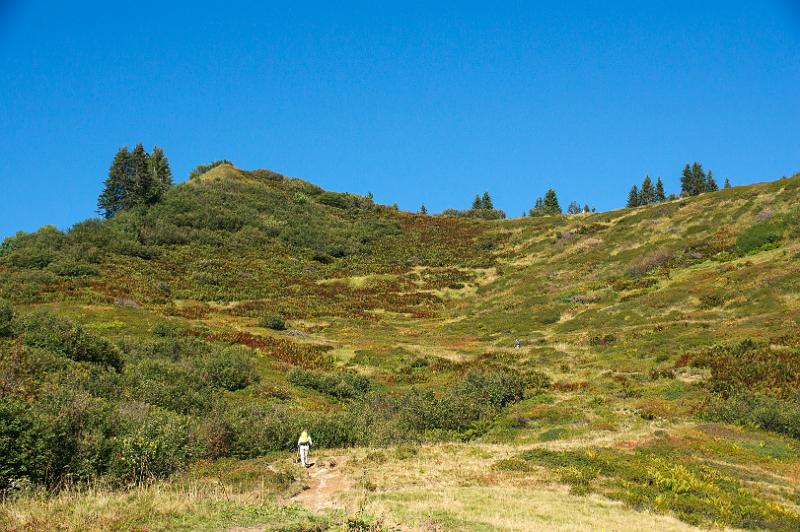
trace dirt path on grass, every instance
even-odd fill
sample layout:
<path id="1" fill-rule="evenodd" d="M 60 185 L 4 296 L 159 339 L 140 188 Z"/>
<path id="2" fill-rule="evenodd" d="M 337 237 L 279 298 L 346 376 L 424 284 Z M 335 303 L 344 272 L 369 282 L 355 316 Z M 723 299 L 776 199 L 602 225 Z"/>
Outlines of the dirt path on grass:
<path id="1" fill-rule="evenodd" d="M 341 456 L 317 460 L 309 470 L 309 476 L 308 487 L 290 500 L 312 510 L 317 510 L 335 506 L 335 496 L 339 493 L 348 489 L 352 483 L 343 475 L 342 469 L 347 459 Z"/>

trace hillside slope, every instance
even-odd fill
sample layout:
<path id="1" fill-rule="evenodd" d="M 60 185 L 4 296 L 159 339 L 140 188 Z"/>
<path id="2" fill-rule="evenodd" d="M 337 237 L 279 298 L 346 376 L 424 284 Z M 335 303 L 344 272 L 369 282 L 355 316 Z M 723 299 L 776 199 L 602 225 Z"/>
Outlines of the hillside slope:
<path id="1" fill-rule="evenodd" d="M 0 309 L 0 391 L 11 442 L 0 468 L 0 487 L 18 494 L 0 508 L 9 529 L 56 525 L 65 528 L 219 529 L 229 526 L 289 527 L 403 526 L 438 529 L 589 529 L 600 520 L 609 528 L 647 527 L 675 530 L 695 525 L 787 529 L 800 527 L 800 397 L 800 237 L 800 176 L 638 208 L 594 214 L 492 221 L 415 215 L 374 204 L 368 197 L 328 192 L 302 180 L 223 165 L 171 190 L 157 206 L 79 224 L 64 234 L 50 227 L 7 240 L 0 249 L 0 297 L 10 302 Z M 292 498 L 307 482 L 313 491 L 319 484 L 289 461 L 299 428 L 308 427 L 321 450 L 318 467 L 339 468 L 336 489 L 321 496 Z M 103 478 L 112 491 L 80 493 L 67 489 L 43 501 L 24 495 L 27 483 L 58 487 Z M 519 508 L 527 500 L 537 511 Z"/>

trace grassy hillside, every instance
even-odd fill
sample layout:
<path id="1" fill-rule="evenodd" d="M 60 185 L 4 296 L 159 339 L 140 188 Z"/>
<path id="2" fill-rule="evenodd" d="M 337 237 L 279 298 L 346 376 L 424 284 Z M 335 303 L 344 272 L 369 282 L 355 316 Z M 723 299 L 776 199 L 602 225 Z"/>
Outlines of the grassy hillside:
<path id="1" fill-rule="evenodd" d="M 415 215 L 374 204 L 369 197 L 327 192 L 307 182 L 262 170 L 246 171 L 223 164 L 169 191 L 157 206 L 81 223 L 64 233 L 48 227 L 7 240 L 0 249 L 0 419 L 0 457 L 1 521 L 8 528 L 220 529 L 231 526 L 294 529 L 413 527 L 425 529 L 580 529 L 595 526 L 676 530 L 697 525 L 791 530 L 800 527 L 800 336 L 797 327 L 800 316 L 800 176 L 643 207 L 595 214 L 492 220 Z M 306 472 L 291 463 L 293 443 L 302 426 L 310 430 L 318 446 L 318 465 Z"/>

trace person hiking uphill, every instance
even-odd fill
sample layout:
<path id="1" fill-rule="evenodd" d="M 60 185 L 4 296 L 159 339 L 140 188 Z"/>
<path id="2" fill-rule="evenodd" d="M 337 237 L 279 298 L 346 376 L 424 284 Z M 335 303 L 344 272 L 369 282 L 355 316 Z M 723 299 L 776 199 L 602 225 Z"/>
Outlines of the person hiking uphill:
<path id="1" fill-rule="evenodd" d="M 310 448 L 312 444 L 312 440 L 306 429 L 304 429 L 301 434 L 298 440 L 298 446 L 300 458 L 301 463 L 303 467 L 308 467 L 308 455 Z"/>

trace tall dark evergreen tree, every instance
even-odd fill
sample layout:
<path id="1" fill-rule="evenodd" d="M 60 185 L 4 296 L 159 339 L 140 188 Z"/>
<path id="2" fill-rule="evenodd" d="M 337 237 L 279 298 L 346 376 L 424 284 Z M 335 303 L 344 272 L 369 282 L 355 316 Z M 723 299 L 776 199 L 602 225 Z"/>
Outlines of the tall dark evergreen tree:
<path id="1" fill-rule="evenodd" d="M 130 161 L 132 180 L 130 191 L 126 195 L 125 208 L 131 208 L 140 205 L 150 205 L 157 201 L 159 189 L 155 181 L 151 172 L 150 157 L 144 149 L 142 143 L 136 145 L 130 156 Z"/>
<path id="2" fill-rule="evenodd" d="M 121 147 L 118 151 L 113 160 L 107 178 L 104 182 L 104 189 L 98 199 L 98 213 L 102 214 L 105 218 L 110 218 L 126 207 L 126 196 L 131 186 L 132 179 L 131 170 L 131 154 L 126 147 Z"/>
<path id="3" fill-rule="evenodd" d="M 547 190 L 544 199 L 543 206 L 545 214 L 550 215 L 561 214 L 562 211 L 557 198 L 556 192 L 552 188 Z"/>
<path id="4" fill-rule="evenodd" d="M 583 208 L 583 212 L 586 213 L 591 213 L 590 208 L 588 204 L 584 204 Z"/>
<path id="5" fill-rule="evenodd" d="M 694 190 L 693 177 L 691 168 L 689 164 L 687 163 L 684 168 L 682 173 L 681 180 L 681 193 L 687 195 L 691 195 Z"/>
<path id="6" fill-rule="evenodd" d="M 724 183 L 724 188 L 727 189 L 731 188 L 731 184 L 728 177 L 726 177 Z"/>
<path id="7" fill-rule="evenodd" d="M 419 214 L 426 215 L 428 214 L 428 211 L 424 203 L 420 206 Z"/>
<path id="8" fill-rule="evenodd" d="M 648 174 L 643 181 L 641 188 L 639 192 L 639 205 L 647 205 L 651 204 L 656 203 L 656 191 Z"/>
<path id="9" fill-rule="evenodd" d="M 640 196 L 637 185 L 633 185 L 629 193 L 627 202 L 626 207 L 631 208 L 640 206 Z"/>
<path id="10" fill-rule="evenodd" d="M 655 199 L 657 203 L 660 203 L 666 201 L 666 197 L 664 189 L 663 183 L 660 176 L 659 176 L 656 183 L 655 190 Z"/>
<path id="11" fill-rule="evenodd" d="M 483 209 L 487 209 L 491 210 L 494 209 L 493 203 L 489 194 L 488 191 L 484 193 L 482 197 L 481 204 L 481 205 Z"/>
<path id="12" fill-rule="evenodd" d="M 168 160 L 163 150 L 159 146 L 154 146 L 150 159 L 150 163 L 151 173 L 159 190 L 159 197 L 170 188 L 172 187 L 173 183 L 172 175 Z"/>
<path id="13" fill-rule="evenodd" d="M 709 170 L 705 178 L 705 192 L 713 192 L 718 190 L 718 186 L 714 178 L 711 170 Z"/>
<path id="14" fill-rule="evenodd" d="M 476 195 L 474 199 L 472 204 L 472 208 L 473 210 L 477 210 L 482 209 L 483 204 L 480 195 Z"/>

